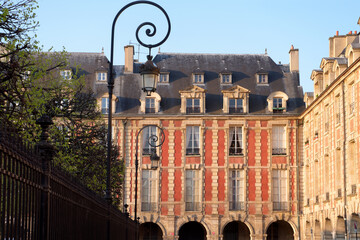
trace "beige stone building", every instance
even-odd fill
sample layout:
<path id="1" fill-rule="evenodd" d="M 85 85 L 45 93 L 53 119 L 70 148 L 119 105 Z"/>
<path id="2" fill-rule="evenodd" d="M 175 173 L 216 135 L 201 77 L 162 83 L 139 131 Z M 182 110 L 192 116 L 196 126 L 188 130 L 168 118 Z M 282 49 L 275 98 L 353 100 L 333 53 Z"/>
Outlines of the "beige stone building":
<path id="1" fill-rule="evenodd" d="M 337 34 L 329 39 L 329 57 L 321 58 L 320 69 L 312 71 L 311 78 L 314 82 L 314 93 L 306 93 L 304 98 L 307 108 L 301 115 L 302 147 L 301 151 L 302 157 L 300 168 L 301 172 L 301 186 L 300 190 L 302 202 L 301 225 L 301 235 L 303 239 L 344 239 L 346 234 L 348 239 L 355 239 L 360 222 L 359 196 L 360 158 L 359 154 L 360 146 L 360 104 L 360 44 L 359 35 L 356 31 L 343 35 Z"/>

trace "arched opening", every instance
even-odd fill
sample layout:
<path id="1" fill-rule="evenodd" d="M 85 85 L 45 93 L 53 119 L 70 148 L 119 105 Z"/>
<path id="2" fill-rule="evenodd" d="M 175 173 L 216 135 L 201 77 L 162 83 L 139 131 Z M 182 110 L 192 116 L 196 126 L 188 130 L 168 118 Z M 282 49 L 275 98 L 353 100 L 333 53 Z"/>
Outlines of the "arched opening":
<path id="1" fill-rule="evenodd" d="M 360 225 L 360 219 L 359 214 L 357 214 L 353 213 L 351 216 L 350 227 L 349 225 L 350 231 L 350 239 L 360 239 L 360 233 L 359 235 Z"/>
<path id="2" fill-rule="evenodd" d="M 141 224 L 139 228 L 139 239 L 142 240 L 162 240 L 163 238 L 162 239 L 163 234 L 161 228 L 156 224 L 151 222 L 148 222 Z"/>
<path id="3" fill-rule="evenodd" d="M 245 223 L 238 221 L 235 221 L 228 223 L 225 227 L 223 231 L 223 240 L 250 240 L 250 232 L 248 228 Z"/>
<path id="4" fill-rule="evenodd" d="M 267 239 L 270 240 L 294 240 L 294 234 L 293 230 L 291 226 L 288 222 L 281 220 L 274 222 L 268 227 L 266 234 L 267 232 Z"/>
<path id="5" fill-rule="evenodd" d="M 179 240 L 206 240 L 206 231 L 202 224 L 198 223 L 200 222 L 191 221 L 183 225 L 179 230 Z"/>
<path id="6" fill-rule="evenodd" d="M 325 218 L 325 224 L 324 235 L 324 239 L 333 239 L 332 234 L 332 229 L 331 220 L 327 218 L 326 220 Z"/>
<path id="7" fill-rule="evenodd" d="M 345 222 L 343 217 L 339 217 L 337 218 L 336 231 L 336 239 L 345 239 Z"/>

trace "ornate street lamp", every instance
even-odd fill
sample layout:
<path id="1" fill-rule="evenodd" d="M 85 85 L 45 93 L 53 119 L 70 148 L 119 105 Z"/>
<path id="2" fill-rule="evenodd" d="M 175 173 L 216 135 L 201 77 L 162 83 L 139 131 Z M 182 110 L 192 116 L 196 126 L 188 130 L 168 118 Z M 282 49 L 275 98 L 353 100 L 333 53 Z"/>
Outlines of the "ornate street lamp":
<path id="1" fill-rule="evenodd" d="M 156 33 L 156 27 L 153 23 L 149 22 L 145 22 L 139 25 L 137 29 L 135 35 L 138 42 L 143 46 L 149 49 L 149 53 L 148 60 L 141 68 L 141 73 L 143 80 L 143 84 L 142 89 L 148 95 L 156 90 L 157 76 L 159 73 L 159 69 L 153 64 L 151 54 L 151 49 L 159 46 L 165 42 L 169 36 L 171 28 L 170 20 L 165 10 L 159 5 L 153 2 L 149 1 L 134 1 L 124 6 L 116 15 L 113 21 L 111 35 L 111 47 L 109 69 L 108 87 L 109 101 L 108 125 L 107 136 L 107 165 L 106 170 L 107 170 L 105 199 L 107 200 L 110 206 L 112 201 L 111 198 L 110 172 L 111 168 L 112 128 L 112 99 L 114 84 L 113 68 L 114 48 L 114 37 L 116 21 L 121 14 L 125 10 L 131 6 L 139 4 L 146 4 L 154 6 L 163 12 L 167 20 L 168 26 L 168 31 L 166 35 L 163 40 L 158 43 L 154 44 L 146 44 L 140 40 L 139 36 L 139 32 L 142 27 L 146 26 L 151 28 L 147 28 L 145 32 L 148 37 L 153 37 Z M 110 223 L 108 220 L 108 227 L 107 231 L 108 239 L 110 238 Z M 135 211 L 135 221 L 136 220 L 136 209 Z M 137 191 L 137 185 L 135 190 Z M 137 192 L 135 193 L 137 196 Z"/>
<path id="2" fill-rule="evenodd" d="M 151 54 L 147 56 L 147 60 L 148 59 L 146 63 L 141 65 L 140 68 L 140 74 L 142 77 L 142 90 L 147 93 L 147 97 L 151 95 L 151 92 L 155 92 L 157 86 L 158 76 L 160 72 L 159 68 L 153 63 Z"/>

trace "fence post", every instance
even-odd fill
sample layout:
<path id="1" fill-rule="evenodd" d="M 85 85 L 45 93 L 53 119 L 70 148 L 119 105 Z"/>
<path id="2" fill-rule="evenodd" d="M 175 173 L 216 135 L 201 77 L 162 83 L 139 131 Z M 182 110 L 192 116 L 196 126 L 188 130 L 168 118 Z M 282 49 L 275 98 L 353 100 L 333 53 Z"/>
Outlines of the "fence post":
<path id="1" fill-rule="evenodd" d="M 49 126 L 53 124 L 51 117 L 47 115 L 43 115 L 35 122 L 40 125 L 42 131 L 40 136 L 40 140 L 36 147 L 39 149 L 41 160 L 43 173 L 41 179 L 42 188 L 41 195 L 40 224 L 39 222 L 40 228 L 40 240 L 49 240 L 49 236 L 50 202 L 50 180 L 51 166 L 51 162 L 53 155 L 53 147 L 48 140 L 49 135 L 48 134 L 48 130 Z"/>

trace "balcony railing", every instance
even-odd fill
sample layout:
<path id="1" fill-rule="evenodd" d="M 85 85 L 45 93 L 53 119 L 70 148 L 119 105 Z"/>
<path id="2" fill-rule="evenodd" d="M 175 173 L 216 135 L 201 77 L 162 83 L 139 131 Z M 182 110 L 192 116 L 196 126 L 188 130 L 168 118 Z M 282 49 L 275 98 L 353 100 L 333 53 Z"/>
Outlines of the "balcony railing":
<path id="1" fill-rule="evenodd" d="M 155 113 L 155 108 L 145 108 L 145 113 Z"/>
<path id="2" fill-rule="evenodd" d="M 273 211 L 288 211 L 289 206 L 288 202 L 273 202 Z"/>
<path id="3" fill-rule="evenodd" d="M 342 188 L 338 189 L 337 193 L 338 191 L 337 196 L 339 198 L 343 197 L 342 196 L 342 189 L 340 189 Z"/>
<path id="4" fill-rule="evenodd" d="M 198 148 L 186 148 L 186 155 L 199 155 L 200 149 Z"/>
<path id="5" fill-rule="evenodd" d="M 329 192 L 326 192 L 326 201 L 329 201 L 330 200 L 330 196 Z"/>
<path id="6" fill-rule="evenodd" d="M 232 107 L 229 108 L 229 112 L 230 114 L 237 113 L 243 113 L 243 108 L 241 107 L 236 108 Z"/>
<path id="7" fill-rule="evenodd" d="M 316 196 L 315 199 L 315 204 L 318 204 L 319 202 L 319 196 Z"/>
<path id="8" fill-rule="evenodd" d="M 356 184 L 352 184 L 354 185 L 351 185 L 351 194 L 354 195 L 355 195 L 357 191 L 357 187 Z"/>
<path id="9" fill-rule="evenodd" d="M 185 211 L 200 211 L 200 202 L 186 202 L 185 205 Z"/>
<path id="10" fill-rule="evenodd" d="M 101 109 L 101 113 L 104 114 L 108 114 L 109 112 L 109 108 L 104 108 L 104 107 Z"/>
<path id="11" fill-rule="evenodd" d="M 286 155 L 286 148 L 272 148 L 272 155 Z"/>
<path id="12" fill-rule="evenodd" d="M 230 147 L 229 150 L 229 155 L 243 155 L 243 149 L 241 148 Z"/>
<path id="13" fill-rule="evenodd" d="M 189 114 L 196 113 L 200 113 L 200 107 L 187 107 L 186 109 L 186 113 Z"/>
<path id="14" fill-rule="evenodd" d="M 148 211 L 153 212 L 151 211 L 156 211 L 156 203 L 154 202 L 142 202 L 141 205 L 141 211 Z"/>
<path id="15" fill-rule="evenodd" d="M 245 208 L 245 206 L 244 202 L 229 202 L 229 210 L 232 211 L 243 211 Z"/>

